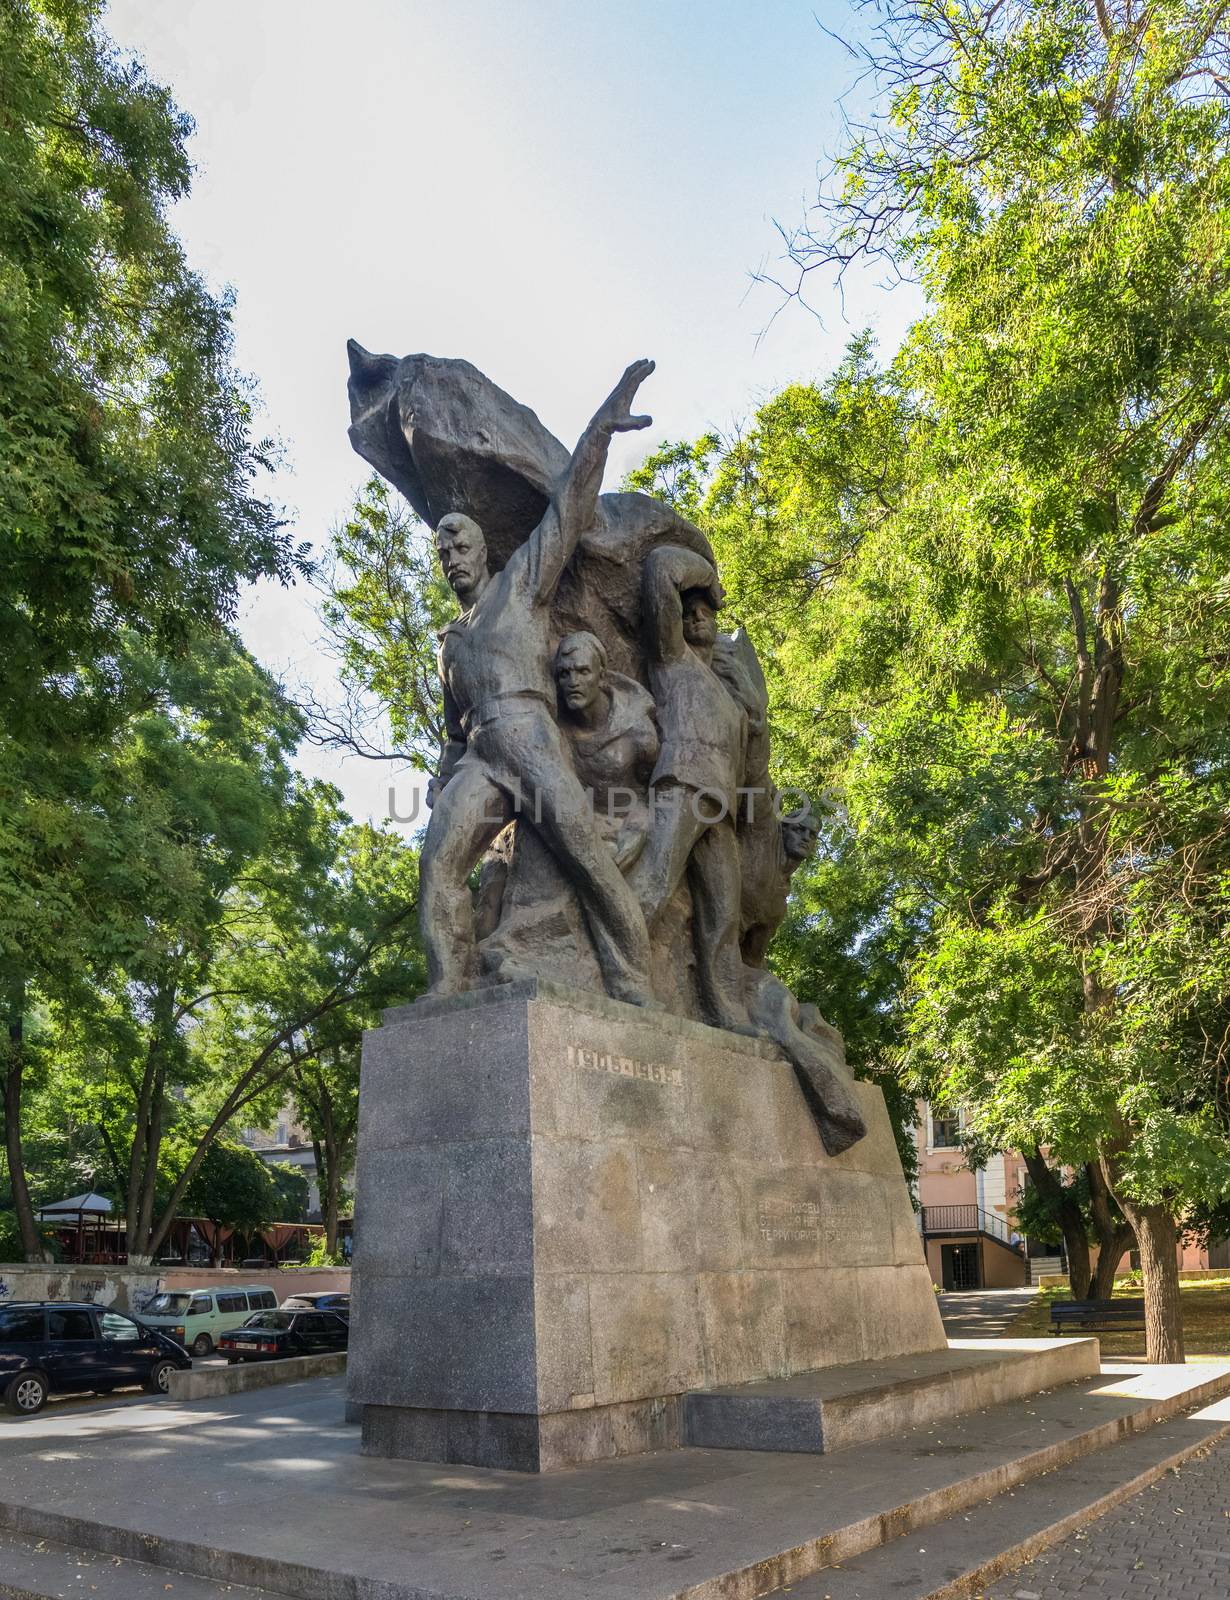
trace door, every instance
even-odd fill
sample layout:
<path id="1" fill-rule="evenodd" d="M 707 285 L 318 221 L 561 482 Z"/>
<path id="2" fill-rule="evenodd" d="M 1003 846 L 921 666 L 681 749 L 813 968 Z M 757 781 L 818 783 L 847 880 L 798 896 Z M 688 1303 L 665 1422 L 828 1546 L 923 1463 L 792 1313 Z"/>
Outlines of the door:
<path id="1" fill-rule="evenodd" d="M 948 1291 L 961 1291 L 977 1289 L 981 1286 L 979 1247 L 976 1241 L 966 1243 L 941 1245 L 943 1288 Z"/>
<path id="2" fill-rule="evenodd" d="M 47 1314 L 46 1365 L 52 1388 L 62 1391 L 93 1389 L 104 1381 L 100 1376 L 100 1344 L 92 1312 L 86 1308 L 69 1306 L 49 1306 Z"/>
<path id="3" fill-rule="evenodd" d="M 1230 1239 L 1223 1239 L 1218 1241 L 1210 1241 L 1208 1249 L 1208 1264 L 1211 1269 L 1215 1268 L 1222 1269 L 1230 1267 Z"/>
<path id="4" fill-rule="evenodd" d="M 307 1312 L 296 1316 L 295 1331 L 299 1338 L 304 1353 L 314 1354 L 332 1352 L 342 1348 L 343 1330 L 338 1318 L 330 1314 L 315 1312 Z"/>
<path id="5" fill-rule="evenodd" d="M 184 1320 L 184 1344 L 190 1348 L 198 1336 L 203 1333 L 210 1337 L 212 1342 L 216 1342 L 216 1334 L 213 1330 L 214 1309 L 212 1296 L 207 1293 L 194 1293 L 190 1298 Z"/>
<path id="6" fill-rule="evenodd" d="M 98 1362 L 100 1381 L 119 1386 L 129 1386 L 144 1383 L 154 1361 L 161 1353 L 156 1339 L 128 1316 L 109 1310 L 99 1312 L 100 1348 Z"/>
<path id="7" fill-rule="evenodd" d="M 42 1364 L 46 1335 L 45 1314 L 40 1306 L 0 1309 L 0 1393 L 4 1389 L 12 1376 L 25 1368 Z"/>

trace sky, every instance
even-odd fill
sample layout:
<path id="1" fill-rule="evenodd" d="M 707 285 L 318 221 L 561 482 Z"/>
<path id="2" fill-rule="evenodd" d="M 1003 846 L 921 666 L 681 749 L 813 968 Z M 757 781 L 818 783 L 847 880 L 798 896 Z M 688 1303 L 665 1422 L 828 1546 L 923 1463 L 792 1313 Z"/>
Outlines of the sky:
<path id="1" fill-rule="evenodd" d="M 608 470 L 608 489 L 657 442 L 730 429 L 786 383 L 825 376 L 856 329 L 870 325 L 890 352 L 917 308 L 899 289 L 890 296 L 869 279 L 848 283 L 844 305 L 832 283 L 811 282 L 812 315 L 753 278 L 783 268 L 775 220 L 794 226 L 815 194 L 817 163 L 841 141 L 839 98 L 853 81 L 855 65 L 827 31 L 857 27 L 845 0 L 252 0 L 111 0 L 105 24 L 118 45 L 136 51 L 195 121 L 193 190 L 172 215 L 193 267 L 235 294 L 236 362 L 257 380 L 264 409 L 258 425 L 281 441 L 284 463 L 271 489 L 301 537 L 322 550 L 368 473 L 347 442 L 346 338 L 399 356 L 416 351 L 470 359 L 570 445 L 629 360 L 649 354 L 658 366 L 637 401 L 655 417 L 648 433 L 616 437 Z M 247 644 L 291 689 L 302 682 L 327 695 L 332 677 L 310 588 L 258 585 L 244 597 L 241 626 Z M 385 766 L 304 747 L 299 765 L 338 784 L 353 815 L 383 821 L 393 783 L 406 811 L 410 780 Z"/>

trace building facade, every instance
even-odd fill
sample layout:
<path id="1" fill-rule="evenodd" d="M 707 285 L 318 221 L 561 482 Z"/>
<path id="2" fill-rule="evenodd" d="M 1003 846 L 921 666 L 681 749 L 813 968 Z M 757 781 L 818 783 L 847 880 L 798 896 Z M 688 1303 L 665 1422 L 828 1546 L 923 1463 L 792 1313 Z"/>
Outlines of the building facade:
<path id="1" fill-rule="evenodd" d="M 1025 1239 L 1016 1228 L 1014 1212 L 1017 1199 L 1029 1178 L 1023 1157 L 1016 1151 L 993 1155 L 983 1170 L 973 1172 L 966 1163 L 961 1143 L 962 1113 L 948 1114 L 919 1101 L 917 1126 L 919 1220 L 933 1283 L 946 1290 L 1010 1287 L 1027 1283 L 1042 1272 L 1064 1269 L 1058 1247 Z M 1230 1241 L 1222 1241 L 1204 1249 L 1191 1244 L 1180 1246 L 1180 1270 L 1195 1271 L 1230 1267 Z M 1127 1272 L 1133 1263 L 1126 1253 L 1118 1270 Z"/>

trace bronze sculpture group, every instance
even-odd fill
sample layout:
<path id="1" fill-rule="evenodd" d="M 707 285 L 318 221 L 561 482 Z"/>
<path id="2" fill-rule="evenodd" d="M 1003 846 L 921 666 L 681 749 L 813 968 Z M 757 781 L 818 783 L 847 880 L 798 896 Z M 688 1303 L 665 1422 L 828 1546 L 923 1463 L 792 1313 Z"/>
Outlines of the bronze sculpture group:
<path id="1" fill-rule="evenodd" d="M 433 996 L 534 975 L 773 1040 L 793 1062 L 830 1155 L 865 1133 L 836 1033 L 765 969 L 765 950 L 784 914 L 790 876 L 815 847 L 816 827 L 807 810 L 785 810 L 770 781 L 765 683 L 747 634 L 718 631 L 723 594 L 713 553 L 699 528 L 647 495 L 599 493 L 611 437 L 651 423 L 631 407 L 654 363 L 633 362 L 595 414 L 571 455 L 523 408 L 466 362 L 371 355 L 351 341 L 351 441 L 433 527 L 441 568 L 462 609 L 441 634 L 439 660 L 447 732 L 421 856 L 421 924 Z"/>

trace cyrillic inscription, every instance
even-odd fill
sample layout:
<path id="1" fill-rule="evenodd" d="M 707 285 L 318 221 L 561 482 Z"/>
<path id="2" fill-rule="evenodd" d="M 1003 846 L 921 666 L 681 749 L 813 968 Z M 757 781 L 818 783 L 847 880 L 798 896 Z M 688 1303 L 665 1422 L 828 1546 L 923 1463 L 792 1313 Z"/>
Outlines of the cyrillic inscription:
<path id="1" fill-rule="evenodd" d="M 806 1200 L 794 1200 L 766 1195 L 759 1200 L 757 1212 L 757 1229 L 765 1243 L 806 1243 L 818 1239 L 821 1225 L 822 1207 L 818 1202 Z"/>

